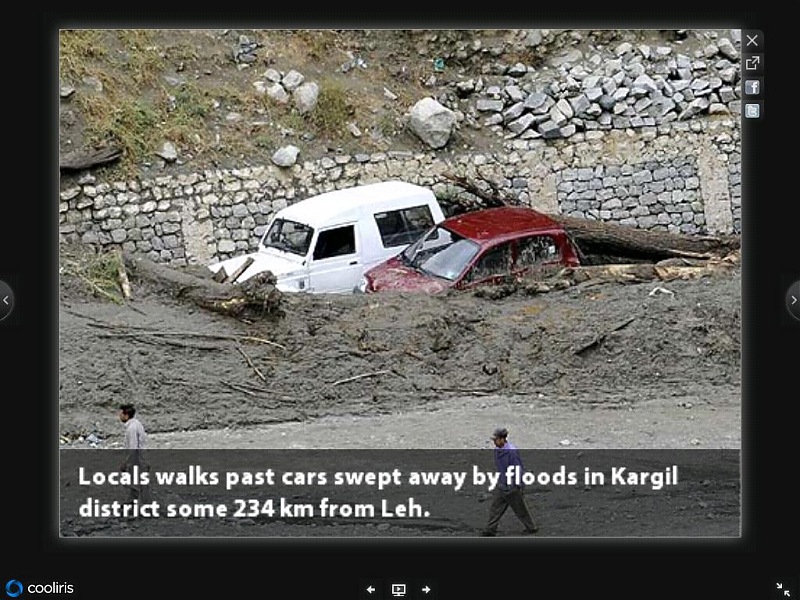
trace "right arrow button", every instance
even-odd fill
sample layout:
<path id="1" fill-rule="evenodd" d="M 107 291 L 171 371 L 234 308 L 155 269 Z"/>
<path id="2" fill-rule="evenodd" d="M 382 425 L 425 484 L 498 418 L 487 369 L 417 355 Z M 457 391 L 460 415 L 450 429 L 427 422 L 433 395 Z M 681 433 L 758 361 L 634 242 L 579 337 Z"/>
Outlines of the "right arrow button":
<path id="1" fill-rule="evenodd" d="M 791 285 L 786 294 L 786 303 L 787 309 L 792 316 L 798 320 L 800 320 L 800 280 Z"/>

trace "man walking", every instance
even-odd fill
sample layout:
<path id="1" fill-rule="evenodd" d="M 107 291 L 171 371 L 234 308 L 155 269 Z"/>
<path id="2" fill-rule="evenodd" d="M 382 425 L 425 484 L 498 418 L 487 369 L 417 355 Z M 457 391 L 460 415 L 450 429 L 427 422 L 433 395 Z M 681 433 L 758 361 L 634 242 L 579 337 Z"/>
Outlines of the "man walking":
<path id="1" fill-rule="evenodd" d="M 140 472 L 147 470 L 147 466 L 144 455 L 144 451 L 146 447 L 146 433 L 143 425 L 136 416 L 136 410 L 134 406 L 128 403 L 120 406 L 119 419 L 125 426 L 124 441 L 123 446 L 127 451 L 125 459 L 119 470 L 133 472 L 136 466 Z M 130 500 L 140 500 L 145 501 L 144 495 L 146 491 L 145 486 L 133 485 L 130 488 Z"/>
<path id="2" fill-rule="evenodd" d="M 524 487 L 521 478 L 524 471 L 519 451 L 508 439 L 508 430 L 504 428 L 496 428 L 491 437 L 495 446 L 495 461 L 496 469 L 500 477 L 493 493 L 493 498 L 489 513 L 488 523 L 482 532 L 483 536 L 494 537 L 497 533 L 499 522 L 509 506 L 524 526 L 524 534 L 535 534 L 538 530 L 524 497 Z M 520 480 L 508 482 L 506 476 L 508 469 L 513 466 L 517 466 Z"/>

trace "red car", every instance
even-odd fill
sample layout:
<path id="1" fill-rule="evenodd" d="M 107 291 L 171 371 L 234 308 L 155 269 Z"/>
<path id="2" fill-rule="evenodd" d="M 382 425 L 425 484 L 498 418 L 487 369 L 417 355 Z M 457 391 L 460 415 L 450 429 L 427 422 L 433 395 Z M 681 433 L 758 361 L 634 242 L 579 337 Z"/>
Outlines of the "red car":
<path id="1" fill-rule="evenodd" d="M 368 270 L 362 280 L 358 290 L 368 293 L 385 291 L 438 293 L 451 289 L 465 289 L 504 282 L 514 278 L 539 274 L 546 275 L 567 266 L 578 266 L 579 262 L 575 249 L 563 228 L 551 218 L 530 208 L 516 207 L 501 207 L 471 212 L 448 218 L 433 228 L 395 257 Z"/>

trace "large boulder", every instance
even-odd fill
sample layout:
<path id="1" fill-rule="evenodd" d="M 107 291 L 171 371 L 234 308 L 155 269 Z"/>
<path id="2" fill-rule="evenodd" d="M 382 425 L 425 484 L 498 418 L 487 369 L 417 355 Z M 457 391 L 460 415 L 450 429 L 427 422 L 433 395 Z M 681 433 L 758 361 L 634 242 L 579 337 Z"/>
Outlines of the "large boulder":
<path id="1" fill-rule="evenodd" d="M 447 144 L 455 126 L 457 119 L 455 113 L 432 98 L 428 97 L 416 103 L 409 111 L 408 125 L 411 131 L 421 139 L 424 143 L 433 148 L 442 148 Z"/>

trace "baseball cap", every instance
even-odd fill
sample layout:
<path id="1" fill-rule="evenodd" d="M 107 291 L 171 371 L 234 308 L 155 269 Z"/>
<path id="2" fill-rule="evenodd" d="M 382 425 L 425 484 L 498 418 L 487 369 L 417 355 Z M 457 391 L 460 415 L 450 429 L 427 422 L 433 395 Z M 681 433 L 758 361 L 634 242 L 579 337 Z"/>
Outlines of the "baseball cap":
<path id="1" fill-rule="evenodd" d="M 505 428 L 496 428 L 493 432 L 490 439 L 505 438 L 508 436 L 508 430 Z"/>

